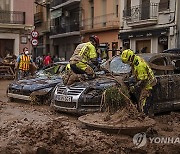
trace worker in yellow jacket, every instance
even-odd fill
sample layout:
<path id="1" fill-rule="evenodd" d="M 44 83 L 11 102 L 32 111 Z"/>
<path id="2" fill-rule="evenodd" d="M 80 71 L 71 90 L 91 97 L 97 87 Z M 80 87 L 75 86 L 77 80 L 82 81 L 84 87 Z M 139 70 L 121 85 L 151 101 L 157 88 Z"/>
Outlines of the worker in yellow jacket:
<path id="1" fill-rule="evenodd" d="M 18 69 L 19 71 L 18 79 L 23 79 L 23 78 L 28 76 L 29 75 L 30 65 L 31 64 L 36 68 L 37 68 L 35 64 L 31 58 L 28 54 L 29 54 L 28 48 L 26 46 L 24 49 L 23 47 L 23 51 L 22 55 L 18 56 L 17 61 L 15 65 L 15 69 Z"/>
<path id="2" fill-rule="evenodd" d="M 134 86 L 130 87 L 130 91 L 132 92 L 136 89 L 133 87 L 140 87 L 141 89 L 140 95 L 138 103 L 138 109 L 141 111 L 145 111 L 146 99 L 150 96 L 150 92 L 155 84 L 157 83 L 156 79 L 152 70 L 149 66 L 144 60 L 144 59 L 136 55 L 132 50 L 128 49 L 126 50 L 124 50 L 121 55 L 122 62 L 129 64 L 131 64 L 130 65 L 132 69 L 132 73 L 136 79 L 137 82 L 136 83 Z"/>
<path id="3" fill-rule="evenodd" d="M 95 77 L 95 73 L 94 70 L 98 64 L 97 55 L 97 51 L 96 53 L 97 48 L 99 45 L 99 39 L 97 36 L 93 35 L 89 37 L 89 42 L 85 43 L 82 43 L 77 46 L 71 58 L 70 59 L 69 64 L 66 68 L 72 71 L 68 73 L 70 74 L 66 76 L 64 81 L 65 84 L 69 85 L 77 81 L 81 80 L 82 76 L 83 78 L 82 74 L 86 74 L 87 75 L 89 79 L 91 79 Z"/>

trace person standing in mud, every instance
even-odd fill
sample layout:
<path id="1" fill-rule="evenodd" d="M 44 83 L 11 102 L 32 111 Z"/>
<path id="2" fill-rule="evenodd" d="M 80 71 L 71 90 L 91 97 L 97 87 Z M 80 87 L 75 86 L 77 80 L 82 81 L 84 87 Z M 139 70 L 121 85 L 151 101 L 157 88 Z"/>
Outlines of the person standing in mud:
<path id="1" fill-rule="evenodd" d="M 77 81 L 83 80 L 83 74 L 86 74 L 89 80 L 95 78 L 95 74 L 94 70 L 98 67 L 97 51 L 96 51 L 99 46 L 99 39 L 97 36 L 93 35 L 89 37 L 89 42 L 85 43 L 82 43 L 77 46 L 71 58 L 70 59 L 69 63 L 66 68 L 67 71 L 65 72 L 69 72 L 63 77 L 64 84 L 70 85 Z"/>
<path id="2" fill-rule="evenodd" d="M 18 75 L 17 79 L 18 78 L 19 79 L 23 79 L 23 78 L 28 76 L 29 74 L 30 68 L 30 64 L 31 64 L 35 67 L 33 68 L 37 68 L 31 57 L 27 54 L 29 54 L 28 48 L 26 47 L 24 48 L 23 49 L 23 53 L 20 55 L 19 55 L 15 64 L 15 70 L 19 69 L 17 70 L 19 70 Z"/>
<path id="3" fill-rule="evenodd" d="M 140 96 L 138 102 L 138 110 L 143 112 L 147 113 L 147 108 L 146 101 L 149 96 L 150 96 L 150 92 L 153 88 L 153 87 L 156 83 L 157 82 L 153 72 L 149 65 L 140 57 L 135 54 L 132 50 L 128 49 L 127 49 L 123 51 L 121 55 L 122 62 L 130 65 L 132 69 L 132 73 L 136 80 L 137 81 L 135 85 L 130 87 L 130 90 L 133 94 L 135 90 L 135 89 L 139 87 L 140 87 L 141 91 L 140 92 Z"/>

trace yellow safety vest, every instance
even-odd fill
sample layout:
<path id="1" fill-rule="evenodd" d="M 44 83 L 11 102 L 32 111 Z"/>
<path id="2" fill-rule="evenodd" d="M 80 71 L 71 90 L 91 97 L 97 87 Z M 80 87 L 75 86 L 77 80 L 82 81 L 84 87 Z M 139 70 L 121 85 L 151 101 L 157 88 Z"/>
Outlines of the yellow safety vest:
<path id="1" fill-rule="evenodd" d="M 74 53 L 70 59 L 70 64 L 76 64 L 77 67 L 83 70 L 85 70 L 87 67 L 88 62 L 92 61 L 90 60 L 96 58 L 97 58 L 97 53 L 95 47 L 90 43 L 92 42 L 86 42 L 88 43 L 83 43 L 78 45 L 75 50 Z"/>
<path id="2" fill-rule="evenodd" d="M 154 74 L 152 70 L 149 66 L 141 57 L 137 56 L 135 56 L 133 63 L 133 72 L 137 79 L 138 80 L 147 80 L 146 89 L 150 90 L 151 88 L 152 90 L 152 82 L 155 78 Z"/>
<path id="3" fill-rule="evenodd" d="M 31 59 L 30 56 L 26 55 L 24 55 L 20 56 L 20 58 L 19 69 L 25 71 L 29 70 L 30 60 Z"/>

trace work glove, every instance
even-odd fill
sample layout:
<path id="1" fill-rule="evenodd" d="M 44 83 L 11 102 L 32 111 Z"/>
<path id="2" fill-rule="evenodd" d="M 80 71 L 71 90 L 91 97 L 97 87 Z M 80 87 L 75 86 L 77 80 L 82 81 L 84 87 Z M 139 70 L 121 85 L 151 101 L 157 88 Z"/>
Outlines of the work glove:
<path id="1" fill-rule="evenodd" d="M 87 74 L 82 75 L 84 76 L 85 80 L 90 80 L 95 79 L 96 75 L 94 73 L 93 75 Z"/>
<path id="2" fill-rule="evenodd" d="M 128 82 L 130 86 L 133 85 L 135 85 L 136 81 L 135 77 L 134 76 L 130 76 L 132 77 L 129 77 Z"/>

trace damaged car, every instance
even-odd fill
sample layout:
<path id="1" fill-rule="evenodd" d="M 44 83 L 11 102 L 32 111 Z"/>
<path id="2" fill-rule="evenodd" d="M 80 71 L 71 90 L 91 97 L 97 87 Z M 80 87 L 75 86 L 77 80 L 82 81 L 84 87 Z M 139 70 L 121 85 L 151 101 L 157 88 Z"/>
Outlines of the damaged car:
<path id="1" fill-rule="evenodd" d="M 175 55 L 166 53 L 146 53 L 139 55 L 146 60 L 151 67 L 157 79 L 157 83 L 153 89 L 152 94 L 149 99 L 151 103 L 151 108 L 153 113 L 157 113 L 161 112 L 177 110 L 180 109 L 180 97 L 179 93 L 180 89 L 180 56 Z M 109 87 L 113 86 L 118 84 L 116 80 L 110 76 L 108 76 L 105 71 L 104 74 L 98 75 L 96 79 L 87 81 L 74 83 L 70 86 L 66 86 L 61 83 L 57 85 L 54 89 L 52 93 L 51 106 L 56 110 L 64 112 L 79 113 L 85 113 L 99 111 L 100 107 L 101 99 L 103 91 Z M 121 61 L 120 57 L 118 56 L 106 62 L 104 67 L 114 76 L 118 79 L 118 78 L 123 79 L 124 83 L 128 86 L 129 85 L 128 80 L 131 69 L 130 69 L 129 65 L 125 64 Z"/>
<path id="2" fill-rule="evenodd" d="M 53 89 L 57 84 L 62 82 L 62 80 L 61 76 L 65 69 L 65 65 L 66 66 L 68 62 L 56 62 L 58 63 L 51 64 L 43 69 L 39 70 L 34 76 L 28 77 L 24 79 L 20 80 L 16 80 L 9 84 L 7 91 L 7 95 L 10 101 L 14 101 L 14 99 L 26 100 L 27 101 L 41 102 L 45 103 L 46 102 L 48 103 L 50 99 L 50 94 Z"/>

